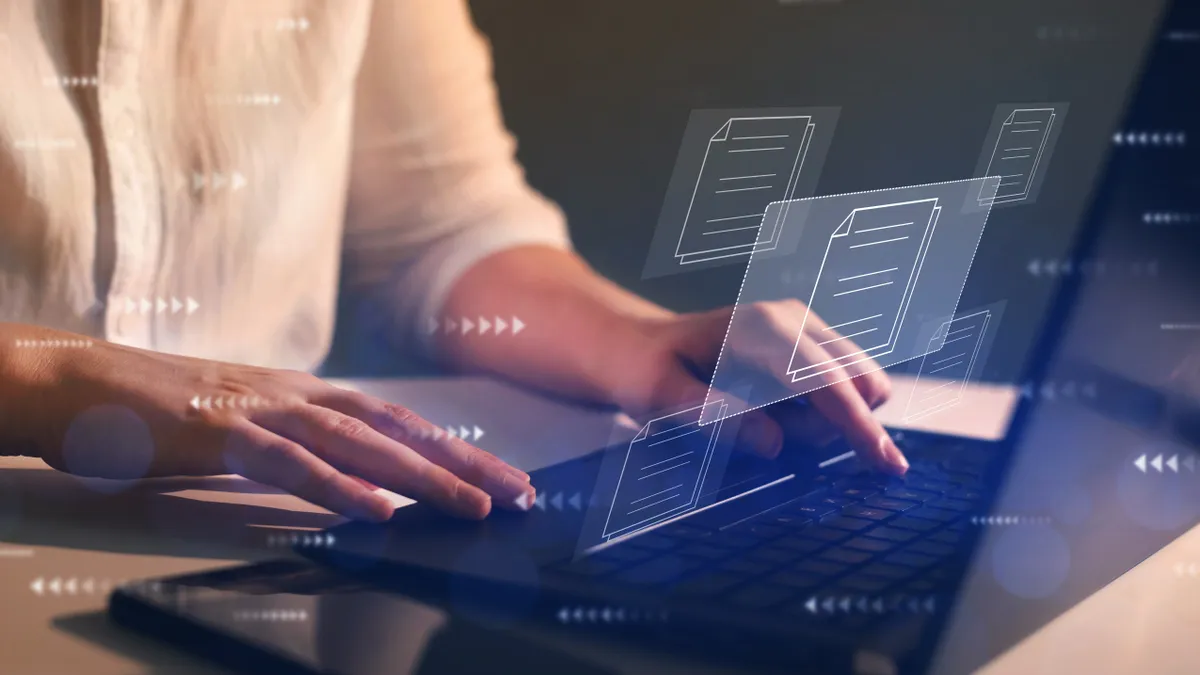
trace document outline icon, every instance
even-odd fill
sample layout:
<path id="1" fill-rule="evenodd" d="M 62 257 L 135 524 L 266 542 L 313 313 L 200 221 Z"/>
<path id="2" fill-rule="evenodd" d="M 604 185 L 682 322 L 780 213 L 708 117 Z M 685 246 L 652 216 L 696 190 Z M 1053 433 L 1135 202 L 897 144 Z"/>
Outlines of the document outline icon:
<path id="1" fill-rule="evenodd" d="M 930 340 L 929 349 L 923 357 L 906 406 L 904 421 L 911 422 L 947 409 L 961 402 L 966 386 L 971 380 L 991 319 L 991 310 L 983 310 L 947 321 L 942 323 Z M 941 382 L 945 377 L 937 378 L 938 382 L 923 390 L 922 378 L 927 382 L 935 374 L 952 370 L 965 363 L 961 379 L 951 379 L 946 382 Z M 973 343 L 965 351 L 947 355 L 943 351 L 948 344 L 973 339 Z M 944 397 L 952 393 L 953 397 L 948 399 Z M 954 327 L 965 324 L 962 328 Z M 975 333 L 970 333 L 977 326 Z"/>
<path id="2" fill-rule="evenodd" d="M 816 127 L 812 115 L 776 115 L 778 116 L 731 117 L 710 137 L 688 205 L 674 255 L 680 265 L 712 261 L 775 249 L 778 244 L 783 219 L 781 213 L 767 222 L 767 206 L 773 202 L 791 200 L 794 196 Z M 777 173 L 755 173 L 726 176 L 715 175 L 727 169 L 719 158 L 745 153 L 744 157 L 755 157 L 759 153 L 789 151 L 788 140 L 793 134 L 757 134 L 753 131 L 737 131 L 792 121 L 798 128 L 800 140 L 790 158 L 790 170 L 784 183 Z M 709 208 L 698 207 L 698 201 L 724 194 L 730 198 L 746 194 L 761 198 L 740 212 L 727 215 L 713 214 Z M 755 236 L 743 242 L 728 242 L 699 247 L 690 244 L 687 240 L 696 236 L 725 235 L 753 231 Z M 748 141 L 755 145 L 747 147 L 731 147 L 737 143 Z M 765 180 L 771 184 L 755 184 L 754 180 Z"/>
<path id="3" fill-rule="evenodd" d="M 697 507 L 720 437 L 722 422 L 700 425 L 705 408 L 714 408 L 720 420 L 724 419 L 729 406 L 721 399 L 649 420 L 629 442 L 601 535 L 605 541 L 648 527 L 667 518 Z M 693 478 L 687 480 L 693 472 L 682 472 L 684 482 L 657 493 L 644 495 L 636 494 L 637 499 L 624 499 L 639 480 L 664 475 L 669 472 L 685 468 L 698 458 L 687 459 L 683 456 L 662 458 L 663 451 L 650 451 L 655 445 L 671 443 L 696 433 L 705 435 L 706 441 Z M 673 505 L 668 502 L 685 497 L 685 501 Z M 639 462 L 654 459 L 647 465 L 638 467 Z M 634 522 L 621 523 L 620 520 L 634 518 Z M 641 459 L 630 462 L 641 454 Z M 638 517 L 632 514 L 642 512 Z"/>
<path id="4" fill-rule="evenodd" d="M 891 353 L 903 323 L 942 209 L 937 197 L 856 208 L 848 214 L 829 239 L 806 310 L 787 371 L 794 382 L 824 374 L 842 367 Z M 822 307 L 828 302 L 843 304 L 854 300 L 837 301 L 836 298 L 887 287 L 894 284 L 896 280 L 882 281 L 893 272 L 899 272 L 905 285 L 893 312 L 890 306 L 880 313 L 847 321 L 838 321 L 818 331 L 849 329 L 845 334 L 834 334 L 826 341 L 816 343 L 822 346 L 830 342 L 856 339 L 869 345 L 820 362 L 800 364 L 800 345 L 811 318 L 822 313 Z M 845 257 L 855 255 L 851 251 L 909 240 L 913 235 L 897 228 L 915 226 L 920 228 L 920 241 L 913 249 L 911 265 L 904 255 L 892 259 L 896 266 L 840 277 L 840 271 L 845 269 Z M 899 211 L 905 207 L 919 208 L 917 220 L 878 226 L 866 221 L 863 227 L 856 229 L 856 224 L 869 218 L 877 218 L 889 209 Z M 887 339 L 870 344 L 872 338 L 860 339 L 864 335 L 878 332 L 881 325 L 871 324 L 877 319 L 883 319 L 882 325 L 887 331 Z M 831 290 L 838 284 L 855 281 L 858 287 L 838 292 Z M 851 244 L 849 237 L 877 232 L 866 240 Z M 831 251 L 837 259 L 831 263 Z M 927 208 L 928 216 L 921 220 Z"/>
<path id="5" fill-rule="evenodd" d="M 1057 115 L 1055 108 L 1017 108 L 1008 115 L 1001 127 L 984 176 L 999 176 L 1000 180 L 993 195 L 980 194 L 979 201 L 981 205 L 1004 204 L 1023 200 L 1027 198 L 1032 187 Z M 1040 137 L 1038 141 L 1025 141 L 1021 135 L 1038 133 Z M 1004 162 L 1016 162 L 1017 169 L 1006 168 Z M 1020 145 L 1008 145 L 1015 142 Z"/>

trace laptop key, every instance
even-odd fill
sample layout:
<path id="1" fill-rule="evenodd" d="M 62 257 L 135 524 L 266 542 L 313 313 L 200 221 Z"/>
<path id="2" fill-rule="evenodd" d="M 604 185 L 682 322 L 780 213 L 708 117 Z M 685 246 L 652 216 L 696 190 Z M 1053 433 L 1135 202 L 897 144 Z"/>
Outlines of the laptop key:
<path id="1" fill-rule="evenodd" d="M 826 527 L 856 532 L 872 527 L 876 524 L 869 520 L 847 517 L 839 515 L 822 520 L 821 525 Z"/>
<path id="2" fill-rule="evenodd" d="M 683 582 L 674 587 L 673 592 L 683 595 L 696 596 L 710 596 L 724 592 L 745 581 L 744 577 L 717 572 L 704 575 Z"/>
<path id="3" fill-rule="evenodd" d="M 719 570 L 748 577 L 755 577 L 763 575 L 772 570 L 774 565 L 761 562 L 742 559 L 735 559 L 720 565 Z"/>
<path id="4" fill-rule="evenodd" d="M 807 573 L 827 577 L 841 573 L 845 569 L 845 565 L 826 560 L 806 559 L 790 566 L 786 571 Z"/>
<path id="5" fill-rule="evenodd" d="M 842 530 L 821 526 L 817 526 L 803 529 L 798 536 L 829 542 L 835 542 L 850 537 L 853 532 L 846 530 Z"/>
<path id="6" fill-rule="evenodd" d="M 812 539 L 808 539 L 793 535 L 790 535 L 772 543 L 772 547 L 784 548 L 795 551 L 802 554 L 809 553 L 813 553 L 826 547 L 825 543 Z"/>
<path id="7" fill-rule="evenodd" d="M 916 518 L 905 515 L 897 518 L 889 522 L 887 526 L 912 530 L 920 532 L 927 532 L 940 526 L 938 522 Z"/>
<path id="8" fill-rule="evenodd" d="M 791 562 L 805 555 L 805 554 L 792 550 L 774 547 L 766 547 L 752 551 L 746 555 L 745 559 L 755 562 L 759 562 L 775 566 Z"/>
<path id="9" fill-rule="evenodd" d="M 955 548 L 947 544 L 930 541 L 922 541 L 911 545 L 905 549 L 907 551 L 937 557 L 943 557 L 952 555 L 955 551 Z"/>
<path id="10" fill-rule="evenodd" d="M 939 494 L 931 492 L 925 492 L 908 488 L 890 488 L 883 493 L 888 497 L 918 502 L 924 502 L 938 497 Z"/>
<path id="11" fill-rule="evenodd" d="M 882 526 L 863 533 L 863 536 L 897 542 L 906 542 L 918 536 L 918 533 L 908 530 L 899 529 L 886 526 Z"/>
<path id="12" fill-rule="evenodd" d="M 771 583 L 780 585 L 799 590 L 807 590 L 817 588 L 825 584 L 828 577 L 814 574 L 801 572 L 785 571 L 770 576 L 767 580 Z"/>
<path id="13" fill-rule="evenodd" d="M 858 537 L 841 544 L 841 546 L 871 553 L 881 553 L 896 549 L 895 544 L 881 539 L 871 539 L 863 537 Z"/>
<path id="14" fill-rule="evenodd" d="M 838 509 L 830 505 L 816 501 L 810 502 L 801 501 L 795 504 L 781 508 L 780 512 L 784 514 L 793 514 L 805 517 L 813 520 L 817 520 L 827 515 L 835 513 Z"/>
<path id="15" fill-rule="evenodd" d="M 843 515 L 872 520 L 885 520 L 895 515 L 894 512 L 876 509 L 856 504 L 845 507 L 842 511 Z"/>
<path id="16" fill-rule="evenodd" d="M 824 552 L 819 555 L 819 559 L 842 563 L 848 565 L 854 565 L 861 564 L 872 558 L 874 554 L 870 553 L 841 547 L 835 547 Z"/>
<path id="17" fill-rule="evenodd" d="M 953 511 L 929 506 L 925 506 L 905 513 L 906 516 L 941 522 L 949 522 L 957 519 L 961 517 L 961 513 Z"/>
<path id="18" fill-rule="evenodd" d="M 781 586 L 757 583 L 742 588 L 726 596 L 730 604 L 752 609 L 764 609 L 779 605 L 798 594 L 795 590 Z"/>
<path id="19" fill-rule="evenodd" d="M 689 544 L 675 551 L 678 555 L 707 560 L 724 560 L 735 554 L 736 550 L 703 544 Z"/>
<path id="20" fill-rule="evenodd" d="M 896 580 L 908 578 L 915 573 L 914 566 L 904 566 L 885 563 L 874 563 L 863 568 L 859 572 L 860 574 L 873 576 Z"/>
<path id="21" fill-rule="evenodd" d="M 746 533 L 764 540 L 774 539 L 787 535 L 789 530 L 776 526 L 761 524 L 754 524 L 747 527 L 738 527 L 737 533 Z"/>
<path id="22" fill-rule="evenodd" d="M 883 559 L 883 562 L 892 565 L 901 565 L 916 568 L 923 568 L 937 562 L 937 558 L 926 555 L 905 551 L 894 554 Z"/>
<path id="23" fill-rule="evenodd" d="M 898 512 L 904 512 L 920 506 L 917 502 L 880 496 L 875 496 L 864 501 L 865 506 Z"/>
<path id="24" fill-rule="evenodd" d="M 693 559 L 684 558 L 676 555 L 666 554 L 627 569 L 615 576 L 616 580 L 630 584 L 643 585 L 656 585 L 663 584 L 678 580 L 686 574 L 700 567 L 701 563 Z"/>
<path id="25" fill-rule="evenodd" d="M 775 526 L 784 528 L 790 532 L 805 526 L 814 522 L 811 518 L 799 515 L 789 514 L 773 514 L 765 518 L 761 521 L 767 525 Z"/>
<path id="26" fill-rule="evenodd" d="M 835 488 L 833 492 L 835 496 L 839 496 L 850 500 L 859 501 L 878 494 L 878 490 L 870 487 L 856 486 L 849 486 L 842 488 Z"/>
<path id="27" fill-rule="evenodd" d="M 962 535 L 958 532 L 949 530 L 945 530 L 929 537 L 929 540 L 949 544 L 956 544 L 961 541 Z"/>
<path id="28" fill-rule="evenodd" d="M 856 574 L 851 576 L 837 581 L 837 587 L 854 593 L 873 594 L 881 593 L 895 582 L 884 578 L 864 576 Z"/>

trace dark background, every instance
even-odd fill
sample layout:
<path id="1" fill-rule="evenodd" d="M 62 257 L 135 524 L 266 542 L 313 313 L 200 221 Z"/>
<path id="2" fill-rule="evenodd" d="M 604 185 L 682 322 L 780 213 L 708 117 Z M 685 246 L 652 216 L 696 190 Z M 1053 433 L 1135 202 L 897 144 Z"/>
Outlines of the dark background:
<path id="1" fill-rule="evenodd" d="M 839 106 L 842 112 L 816 194 L 829 194 L 966 178 L 974 171 L 997 104 L 1066 101 L 1071 106 L 1037 203 L 994 209 L 959 308 L 965 310 L 1006 299 L 1008 307 L 984 378 L 1017 381 L 1055 285 L 1026 272 L 1030 259 L 1060 259 L 1066 254 L 1085 211 L 1157 13 L 1157 2 L 1136 10 L 1121 0 L 1021 0 L 983 5 L 955 0 L 834 0 L 782 3 L 777 0 L 611 0 L 599 4 L 556 0 L 476 0 L 471 3 L 478 27 L 491 39 L 505 119 L 519 140 L 519 156 L 533 185 L 565 208 L 576 247 L 599 271 L 631 289 L 675 310 L 693 310 L 733 303 L 743 274 L 742 264 L 642 281 L 645 258 L 690 111 L 697 108 L 736 107 Z M 346 317 L 326 373 L 385 374 L 402 370 L 392 356 L 347 340 Z"/>

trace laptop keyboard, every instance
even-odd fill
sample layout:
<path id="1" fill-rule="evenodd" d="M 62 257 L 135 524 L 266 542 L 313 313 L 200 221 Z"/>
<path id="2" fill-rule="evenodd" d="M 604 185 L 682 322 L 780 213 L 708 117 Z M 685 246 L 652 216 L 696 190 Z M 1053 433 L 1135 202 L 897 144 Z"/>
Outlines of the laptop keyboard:
<path id="1" fill-rule="evenodd" d="M 987 444 L 943 443 L 926 452 L 926 444 L 905 448 L 913 465 L 902 479 L 864 471 L 854 462 L 844 462 L 803 483 L 785 482 L 637 536 L 580 560 L 554 566 L 559 572 L 604 583 L 612 583 L 744 610 L 782 612 L 797 618 L 833 620 L 847 627 L 864 627 L 891 611 L 928 608 L 924 601 L 939 594 L 955 577 L 955 565 L 961 565 L 968 518 L 981 512 L 990 454 Z"/>

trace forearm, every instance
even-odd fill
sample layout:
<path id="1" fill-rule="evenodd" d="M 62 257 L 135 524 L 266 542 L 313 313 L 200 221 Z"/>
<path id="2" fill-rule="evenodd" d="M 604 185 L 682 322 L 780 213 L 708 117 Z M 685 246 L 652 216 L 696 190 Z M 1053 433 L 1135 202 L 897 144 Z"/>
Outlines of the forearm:
<path id="1" fill-rule="evenodd" d="M 70 346 L 86 344 L 90 340 L 84 336 L 57 331 L 34 325 L 11 323 L 0 323 L 0 456 L 40 456 L 38 444 L 33 438 L 40 421 L 41 404 L 57 375 L 55 351 L 60 344 Z"/>
<path id="2" fill-rule="evenodd" d="M 547 391 L 597 403 L 611 403 L 612 380 L 618 371 L 632 364 L 613 364 L 611 354 L 627 353 L 622 346 L 637 341 L 637 325 L 671 317 L 673 313 L 625 290 L 591 270 L 577 254 L 547 247 L 529 246 L 507 250 L 484 259 L 464 274 L 449 294 L 442 313 L 448 317 L 518 317 L 527 326 L 518 336 L 503 336 L 455 333 L 435 336 L 438 358 L 445 367 L 460 372 L 486 372 Z"/>

